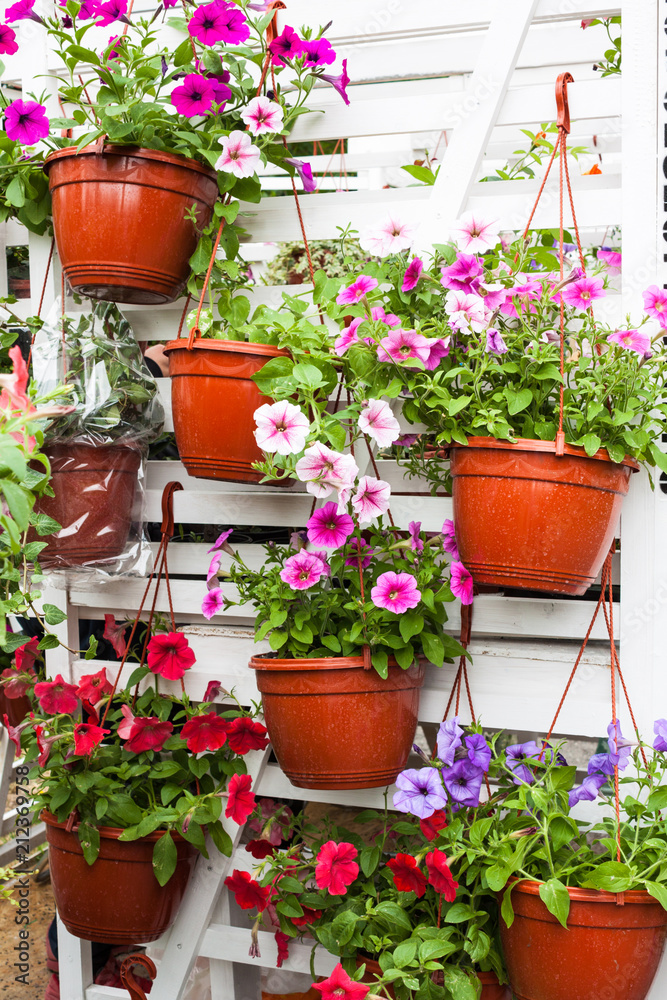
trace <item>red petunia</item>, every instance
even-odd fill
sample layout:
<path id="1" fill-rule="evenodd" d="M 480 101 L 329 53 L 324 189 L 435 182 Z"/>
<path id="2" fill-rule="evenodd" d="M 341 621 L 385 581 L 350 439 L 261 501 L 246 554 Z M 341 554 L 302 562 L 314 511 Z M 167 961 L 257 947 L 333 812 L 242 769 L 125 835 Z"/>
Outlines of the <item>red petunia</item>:
<path id="1" fill-rule="evenodd" d="M 255 839 L 248 842 L 245 847 L 245 850 L 255 858 L 260 860 L 274 854 L 276 849 L 274 845 L 270 843 L 270 841 L 263 839 Z"/>
<path id="2" fill-rule="evenodd" d="M 125 633 L 129 625 L 129 622 L 118 623 L 112 614 L 105 614 L 104 618 L 105 622 L 105 626 L 103 634 L 103 638 L 111 644 L 117 656 L 121 658 L 125 655 L 127 645 L 125 637 Z"/>
<path id="3" fill-rule="evenodd" d="M 211 680 L 208 684 L 202 701 L 206 703 L 212 702 L 216 699 L 223 689 L 222 688 L 222 682 L 215 680 Z"/>
<path id="4" fill-rule="evenodd" d="M 63 676 L 58 674 L 54 681 L 44 681 L 35 685 L 35 693 L 44 712 L 52 715 L 73 713 L 78 708 L 78 700 L 75 686 L 65 682 Z"/>
<path id="5" fill-rule="evenodd" d="M 13 727 L 9 722 L 7 714 L 3 714 L 2 718 L 4 726 L 7 732 L 9 738 L 15 745 L 17 757 L 20 757 L 22 753 L 20 741 L 21 726 L 17 727 Z"/>
<path id="6" fill-rule="evenodd" d="M 104 695 L 109 694 L 112 690 L 112 686 L 108 681 L 105 668 L 102 668 L 98 673 L 84 676 L 80 679 L 79 685 L 76 690 L 77 696 L 83 701 L 87 701 L 94 705 L 101 700 Z"/>
<path id="7" fill-rule="evenodd" d="M 188 748 L 192 753 L 198 753 L 208 750 L 212 751 L 222 748 L 227 738 L 227 722 L 215 713 L 211 712 L 203 715 L 193 717 L 185 723 L 181 732 L 181 738 L 186 740 Z"/>
<path id="8" fill-rule="evenodd" d="M 447 858 L 444 852 L 437 849 L 426 855 L 425 861 L 429 874 L 428 881 L 437 891 L 443 894 L 447 902 L 454 902 L 459 883 L 454 880 L 447 863 Z"/>
<path id="9" fill-rule="evenodd" d="M 322 914 L 322 910 L 316 910 L 302 905 L 303 915 L 299 917 L 291 917 L 290 920 L 296 927 L 303 927 L 313 923 L 321 918 Z"/>
<path id="10" fill-rule="evenodd" d="M 420 820 L 420 828 L 422 833 L 427 840 L 432 841 L 436 839 L 439 831 L 447 827 L 447 819 L 445 811 L 441 810 L 436 810 L 430 817 Z"/>
<path id="11" fill-rule="evenodd" d="M 290 937 L 286 934 L 279 930 L 277 930 L 275 936 L 278 951 L 277 958 L 276 967 L 279 968 L 282 966 L 284 960 L 289 958 L 289 945 Z"/>
<path id="12" fill-rule="evenodd" d="M 269 887 L 263 887 L 246 872 L 239 870 L 234 870 L 233 874 L 225 879 L 225 885 L 234 893 L 236 901 L 242 909 L 256 909 L 261 912 L 266 908 L 271 896 L 271 891 Z"/>
<path id="13" fill-rule="evenodd" d="M 358 851 L 352 844 L 345 842 L 337 843 L 331 840 L 323 845 L 317 856 L 317 862 L 315 870 L 315 877 L 318 888 L 323 889 L 328 889 L 331 895 L 341 895 L 346 894 L 347 888 L 355 879 L 359 872 L 359 867 L 354 860 L 358 856 Z"/>
<path id="14" fill-rule="evenodd" d="M 124 749 L 136 753 L 152 750 L 160 751 L 173 731 L 173 724 L 168 721 L 163 722 L 158 717 L 135 717 L 132 723 L 129 739 L 124 745 Z"/>
<path id="15" fill-rule="evenodd" d="M 266 728 L 260 723 L 254 721 L 248 717 L 242 716 L 231 721 L 228 725 L 228 744 L 235 753 L 243 755 L 252 750 L 260 750 L 265 748 L 269 742 Z"/>
<path id="16" fill-rule="evenodd" d="M 252 779 L 248 774 L 234 774 L 231 778 L 228 785 L 228 800 L 225 815 L 239 825 L 243 825 L 256 806 L 255 794 L 251 791 Z"/>
<path id="17" fill-rule="evenodd" d="M 16 649 L 15 654 L 15 665 L 18 673 L 26 672 L 33 673 L 34 662 L 39 654 L 38 646 L 39 642 L 38 637 L 33 637 L 22 646 Z"/>
<path id="18" fill-rule="evenodd" d="M 0 693 L 4 693 L 6 697 L 12 700 L 23 697 L 28 691 L 32 685 L 29 678 L 37 679 L 34 669 L 31 667 L 20 670 L 16 667 L 9 667 L 2 671 L 0 675 L 2 682 L 0 686 Z"/>
<path id="19" fill-rule="evenodd" d="M 426 878 L 420 870 L 414 857 L 410 855 L 399 853 L 396 857 L 388 862 L 387 866 L 392 872 L 395 887 L 402 892 L 414 892 L 419 899 L 424 895 L 428 883 Z"/>
<path id="20" fill-rule="evenodd" d="M 323 1000 L 363 1000 L 370 991 L 370 986 L 363 983 L 354 981 L 344 970 L 339 962 L 329 978 L 319 983 L 314 983 L 313 988 L 321 993 Z"/>
<path id="21" fill-rule="evenodd" d="M 81 723 L 74 726 L 74 736 L 75 754 L 80 755 L 89 755 L 102 740 L 104 736 L 110 733 L 110 730 L 102 728 L 96 725 Z"/>
<path id="22" fill-rule="evenodd" d="M 168 680 L 174 680 L 182 678 L 185 673 L 194 663 L 196 659 L 186 637 L 181 633 L 171 632 L 167 634 L 159 634 L 152 637 L 148 645 L 147 665 L 152 672 L 161 676 Z"/>
<path id="23" fill-rule="evenodd" d="M 132 733 L 132 727 L 135 720 L 135 717 L 128 705 L 123 705 L 121 711 L 123 718 L 122 722 L 118 724 L 117 731 L 119 737 L 124 740 L 129 738 Z"/>

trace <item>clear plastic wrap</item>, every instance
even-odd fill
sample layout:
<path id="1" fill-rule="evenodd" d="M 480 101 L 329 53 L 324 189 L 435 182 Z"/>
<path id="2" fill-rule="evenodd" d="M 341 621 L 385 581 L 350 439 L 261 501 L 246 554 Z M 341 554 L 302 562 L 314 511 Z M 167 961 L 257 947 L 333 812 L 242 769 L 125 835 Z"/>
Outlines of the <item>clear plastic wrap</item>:
<path id="1" fill-rule="evenodd" d="M 43 497 L 38 510 L 61 524 L 61 530 L 48 537 L 48 546 L 39 557 L 43 569 L 76 571 L 79 581 L 81 573 L 91 572 L 95 580 L 122 575 L 144 575 L 150 562 L 150 549 L 143 522 L 147 447 L 162 431 L 164 415 L 157 393 L 157 383 L 147 369 L 129 323 L 114 303 L 92 303 L 87 312 L 63 317 L 58 301 L 35 339 L 32 354 L 34 379 L 41 394 L 64 382 L 70 387 L 73 412 L 55 421 L 48 433 L 44 450 L 51 462 L 54 497 Z"/>

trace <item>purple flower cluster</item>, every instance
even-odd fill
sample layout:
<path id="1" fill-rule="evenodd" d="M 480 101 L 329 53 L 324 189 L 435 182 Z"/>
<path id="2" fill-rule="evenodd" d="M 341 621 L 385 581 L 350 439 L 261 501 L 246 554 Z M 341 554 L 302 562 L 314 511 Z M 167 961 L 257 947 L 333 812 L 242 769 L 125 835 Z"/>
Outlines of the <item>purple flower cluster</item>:
<path id="1" fill-rule="evenodd" d="M 631 753 L 632 741 L 628 741 L 622 734 L 619 721 L 615 719 L 608 727 L 608 752 L 594 754 L 589 761 L 587 769 L 587 775 L 582 784 L 572 789 L 569 794 L 569 802 L 570 808 L 582 801 L 594 801 L 602 788 L 614 774 L 616 766 L 620 772 L 627 767 Z M 667 721 L 659 720 L 655 724 L 655 732 L 659 733 L 659 725 L 664 724 L 667 736 Z M 661 740 L 659 734 L 656 743 Z"/>

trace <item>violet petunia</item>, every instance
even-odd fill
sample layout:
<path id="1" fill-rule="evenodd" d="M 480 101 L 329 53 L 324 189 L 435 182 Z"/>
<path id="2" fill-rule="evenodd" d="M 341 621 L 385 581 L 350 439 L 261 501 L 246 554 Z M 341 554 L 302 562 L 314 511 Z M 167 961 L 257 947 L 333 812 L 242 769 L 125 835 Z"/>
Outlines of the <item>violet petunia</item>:
<path id="1" fill-rule="evenodd" d="M 400 773 L 396 779 L 396 784 L 398 791 L 394 792 L 393 801 L 394 808 L 402 812 L 409 813 L 423 819 L 427 819 L 435 812 L 445 807 L 447 803 L 447 795 L 442 785 L 439 771 L 434 768 L 423 768 L 419 769 L 407 769 Z"/>
<path id="2" fill-rule="evenodd" d="M 48 137 L 50 125 L 49 120 L 45 114 L 47 108 L 34 101 L 24 101 L 19 99 L 12 102 L 5 110 L 5 131 L 10 140 L 20 142 L 27 146 L 32 146 L 42 139 Z"/>
<path id="3" fill-rule="evenodd" d="M 500 355 L 507 353 L 508 349 L 502 336 L 498 330 L 489 327 L 486 332 L 486 339 L 485 352 Z"/>
<path id="4" fill-rule="evenodd" d="M 480 795 L 483 776 L 482 768 L 475 766 L 468 758 L 456 762 L 451 768 L 443 771 L 443 782 L 452 802 L 459 807 L 469 807 L 474 808 L 479 805 Z"/>
<path id="5" fill-rule="evenodd" d="M 657 752 L 667 752 L 667 720 L 663 719 L 655 720 L 654 727 L 654 732 L 656 735 L 656 739 L 654 740 L 653 747 Z"/>
<path id="6" fill-rule="evenodd" d="M 401 289 L 402 292 L 407 292 L 413 290 L 417 285 L 420 279 L 423 269 L 423 261 L 419 258 L 415 256 L 408 266 L 404 274 Z"/>
<path id="7" fill-rule="evenodd" d="M 607 775 L 596 773 L 587 775 L 581 785 L 577 786 L 570 790 L 568 798 L 570 808 L 582 801 L 593 801 L 596 799 L 601 787 L 607 782 Z"/>
<path id="8" fill-rule="evenodd" d="M 347 87 L 350 82 L 350 79 L 347 73 L 347 58 L 342 61 L 342 73 L 336 76 L 328 74 L 321 74 L 320 79 L 330 84 L 342 98 L 345 104 L 349 106 L 350 102 L 347 93 Z"/>
<path id="9" fill-rule="evenodd" d="M 614 774 L 615 765 L 609 753 L 597 753 L 590 758 L 587 768 L 587 773 L 590 775 L 597 773 L 601 773 L 610 776 Z"/>
<path id="10" fill-rule="evenodd" d="M 472 764 L 480 768 L 486 773 L 489 769 L 492 754 L 491 750 L 486 740 L 482 734 L 473 733 L 464 737 L 464 744 L 467 751 L 467 755 Z"/>
<path id="11" fill-rule="evenodd" d="M 417 607 L 421 598 L 421 593 L 417 587 L 416 579 L 410 574 L 390 571 L 379 576 L 371 592 L 371 601 L 375 606 L 396 614 L 402 614 L 406 611 Z"/>
<path id="12" fill-rule="evenodd" d="M 354 523 L 351 517 L 346 513 L 337 513 L 337 503 L 329 502 L 322 507 L 316 510 L 307 522 L 308 539 L 312 544 L 321 545 L 325 548 L 338 549 L 343 545 L 354 530 Z"/>
<path id="13" fill-rule="evenodd" d="M 458 748 L 462 746 L 462 737 L 464 732 L 463 728 L 459 725 L 459 717 L 457 716 L 452 719 L 443 721 L 439 728 L 437 736 L 437 747 L 438 757 L 441 762 L 448 767 L 453 766 L 455 758 L 455 753 Z"/>
<path id="14" fill-rule="evenodd" d="M 610 759 L 620 770 L 624 770 L 628 765 L 631 754 L 632 741 L 628 741 L 623 735 L 620 727 L 620 723 L 617 719 L 607 726 L 609 754 Z"/>
<path id="15" fill-rule="evenodd" d="M 530 784 L 534 782 L 534 776 L 531 770 L 524 762 L 527 759 L 538 756 L 540 752 L 540 748 L 535 741 L 528 741 L 524 743 L 508 746 L 505 751 L 506 757 L 506 764 L 513 774 L 513 778 L 514 784 L 519 785 L 523 783 Z"/>

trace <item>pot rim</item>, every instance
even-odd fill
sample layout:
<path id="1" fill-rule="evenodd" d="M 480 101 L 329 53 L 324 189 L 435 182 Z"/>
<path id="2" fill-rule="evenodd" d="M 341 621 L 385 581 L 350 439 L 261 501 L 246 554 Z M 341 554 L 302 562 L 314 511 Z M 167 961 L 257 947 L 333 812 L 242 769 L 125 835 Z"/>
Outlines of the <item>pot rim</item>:
<path id="1" fill-rule="evenodd" d="M 120 842 L 130 844 L 148 841 L 151 842 L 157 841 L 163 835 L 168 832 L 172 835 L 174 841 L 181 841 L 189 843 L 175 830 L 158 829 L 134 841 Z M 78 830 L 79 824 L 75 823 L 70 831 L 66 829 L 67 824 L 59 822 L 54 815 L 45 808 L 40 811 L 40 817 L 47 825 L 65 832 L 75 834 Z M 118 840 L 125 828 L 119 828 L 113 827 L 101 826 L 97 828 L 101 838 L 114 840 Z"/>
<path id="2" fill-rule="evenodd" d="M 217 180 L 217 173 L 211 168 L 206 166 L 191 158 L 179 154 L 141 147 L 127 146 L 122 144 L 104 143 L 101 149 L 95 143 L 78 150 L 76 146 L 70 146 L 51 152 L 46 158 L 43 165 L 44 172 L 48 174 L 50 166 L 57 160 L 75 156 L 103 156 L 108 154 L 122 156 L 132 155 L 144 159 L 185 167 Z"/>
<path id="3" fill-rule="evenodd" d="M 199 338 L 194 339 L 192 348 L 188 348 L 187 337 L 167 342 L 164 346 L 164 351 L 186 350 L 190 351 L 199 349 L 206 350 L 221 351 L 234 354 L 252 354 L 272 357 L 289 356 L 289 352 L 271 345 L 259 344 L 247 342 L 221 340 L 217 339 Z"/>
<path id="4" fill-rule="evenodd" d="M 597 904 L 602 903 L 607 904 L 611 903 L 616 904 L 618 896 L 622 896 L 625 904 L 636 904 L 640 905 L 653 904 L 661 905 L 657 899 L 649 894 L 648 891 L 639 889 L 616 893 L 600 890 L 566 886 L 571 901 Z M 539 896 L 539 888 L 543 883 L 532 880 L 511 880 L 502 892 L 503 894 L 510 886 L 514 892 L 522 892 L 529 895 Z"/>
<path id="5" fill-rule="evenodd" d="M 545 441 L 537 439 L 530 439 L 518 438 L 515 443 L 493 437 L 471 436 L 467 440 L 467 446 L 454 441 L 446 447 L 448 451 L 457 448 L 482 448 L 555 454 L 555 441 Z M 607 462 L 613 465 L 621 465 L 629 467 L 632 472 L 638 472 L 640 467 L 637 461 L 627 454 L 621 463 L 613 462 L 605 448 L 601 448 L 592 456 L 588 455 L 583 447 L 565 444 L 565 455 Z"/>
<path id="6" fill-rule="evenodd" d="M 273 658 L 259 655 L 251 657 L 248 665 L 250 669 L 259 670 L 289 671 L 304 670 L 336 670 L 356 668 L 364 669 L 364 656 L 339 657 L 286 659 Z M 389 657 L 388 666 L 398 666 L 397 662 L 393 657 Z M 411 666 L 419 665 L 419 661 L 415 661 Z"/>

